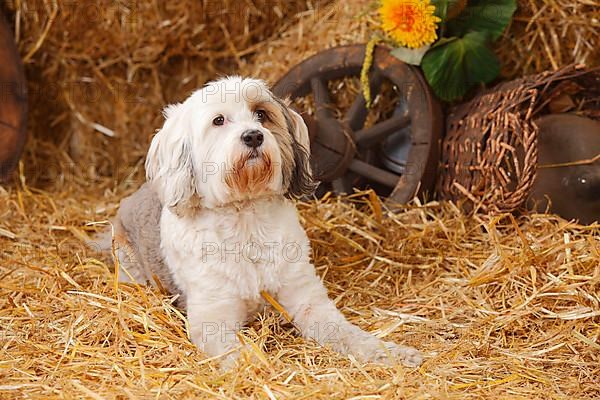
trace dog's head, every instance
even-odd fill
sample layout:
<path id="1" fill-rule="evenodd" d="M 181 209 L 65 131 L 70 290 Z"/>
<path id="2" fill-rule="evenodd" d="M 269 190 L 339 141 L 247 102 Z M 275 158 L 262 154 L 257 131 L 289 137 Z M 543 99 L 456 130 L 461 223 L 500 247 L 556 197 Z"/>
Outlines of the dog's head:
<path id="1" fill-rule="evenodd" d="M 315 188 L 309 163 L 310 144 L 307 128 L 302 118 L 283 101 L 274 96 L 263 81 L 231 77 L 212 82 L 194 93 L 184 103 L 168 106 L 164 112 L 166 120 L 163 127 L 153 138 L 146 162 L 147 179 L 154 184 L 164 205 L 181 214 L 198 207 L 215 207 L 239 200 L 251 200 L 256 197 L 271 194 L 283 194 L 294 197 L 311 194 Z"/>

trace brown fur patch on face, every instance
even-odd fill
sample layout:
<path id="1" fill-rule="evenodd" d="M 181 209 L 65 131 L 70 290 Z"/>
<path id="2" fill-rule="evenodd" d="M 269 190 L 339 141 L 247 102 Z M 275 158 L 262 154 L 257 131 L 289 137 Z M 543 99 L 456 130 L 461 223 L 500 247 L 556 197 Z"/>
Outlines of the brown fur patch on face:
<path id="1" fill-rule="evenodd" d="M 288 103 L 280 99 L 274 98 L 275 103 L 278 105 L 285 120 L 285 126 L 291 140 L 292 163 L 290 163 L 291 167 L 287 186 L 287 196 L 299 198 L 312 195 L 318 185 L 313 179 L 310 164 L 310 149 L 305 147 L 302 143 L 306 142 L 301 137 L 301 135 L 308 134 L 306 126 L 300 115 L 290 110 Z"/>
<path id="2" fill-rule="evenodd" d="M 274 168 L 271 157 L 268 153 L 264 152 L 256 158 L 253 158 L 253 151 L 246 152 L 234 162 L 232 170 L 225 173 L 225 182 L 228 187 L 238 193 L 250 193 L 254 194 L 267 191 L 268 186 L 271 182 L 274 176 Z"/>
<path id="3" fill-rule="evenodd" d="M 261 110 L 265 111 L 267 115 L 267 119 L 262 123 L 263 127 L 269 130 L 275 138 L 279 148 L 281 157 L 282 182 L 283 188 L 288 188 L 291 182 L 295 166 L 294 141 L 293 133 L 290 129 L 289 117 L 287 109 L 278 100 L 274 99 L 275 100 L 258 102 L 251 104 L 251 110 L 254 112 Z"/>
<path id="4" fill-rule="evenodd" d="M 312 195 L 317 185 L 313 179 L 310 164 L 310 149 L 304 147 L 299 140 L 301 125 L 305 126 L 300 116 L 290 111 L 286 102 L 271 95 L 270 99 L 257 101 L 249 105 L 253 113 L 260 109 L 266 113 L 267 119 L 262 123 L 263 127 L 269 130 L 276 139 L 280 152 L 282 165 L 281 166 L 283 190 L 288 197 L 300 197 Z"/>

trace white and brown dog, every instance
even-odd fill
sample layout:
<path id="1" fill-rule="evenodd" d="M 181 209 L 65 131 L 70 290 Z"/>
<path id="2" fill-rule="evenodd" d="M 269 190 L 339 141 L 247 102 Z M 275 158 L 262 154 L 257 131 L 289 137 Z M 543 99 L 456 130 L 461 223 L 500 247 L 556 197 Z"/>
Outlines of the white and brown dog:
<path id="1" fill-rule="evenodd" d="M 352 354 L 361 360 L 390 364 L 397 360 L 409 366 L 418 366 L 423 359 L 417 350 L 381 340 L 347 321 L 330 299 L 310 260 L 309 240 L 299 221 L 296 208 L 290 198 L 310 194 L 314 188 L 309 162 L 309 140 L 307 128 L 301 117 L 271 93 L 263 81 L 232 77 L 210 83 L 190 96 L 185 102 L 167 107 L 164 126 L 152 140 L 146 163 L 148 182 L 136 193 L 122 202 L 117 216 L 115 237 L 121 263 L 135 280 L 141 282 L 152 281 L 152 275 L 157 275 L 170 291 L 180 294 L 187 312 L 192 341 L 209 356 L 226 355 L 224 363 L 229 366 L 237 356 L 240 345 L 236 332 L 265 304 L 260 292 L 270 293 L 287 311 L 303 335 L 344 354 Z"/>

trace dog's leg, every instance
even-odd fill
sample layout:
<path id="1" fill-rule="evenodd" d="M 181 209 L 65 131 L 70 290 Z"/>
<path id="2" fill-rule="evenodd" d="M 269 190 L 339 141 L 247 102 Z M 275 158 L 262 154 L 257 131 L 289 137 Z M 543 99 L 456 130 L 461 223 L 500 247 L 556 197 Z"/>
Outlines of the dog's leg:
<path id="1" fill-rule="evenodd" d="M 323 345 L 329 345 L 336 351 L 343 354 L 351 354 L 363 361 L 371 361 L 391 365 L 396 359 L 408 366 L 414 367 L 420 365 L 422 361 L 422 356 L 416 349 L 381 340 L 347 321 L 343 315 L 329 298 L 325 289 L 311 265 L 301 271 L 294 267 L 289 271 L 284 284 L 278 294 L 278 298 L 283 307 L 290 313 L 296 325 L 305 337 L 313 339 Z"/>
<path id="2" fill-rule="evenodd" d="M 135 245 L 131 240 L 121 220 L 117 217 L 113 222 L 114 230 L 114 235 L 115 255 L 117 256 L 119 263 L 119 281 L 124 282 L 135 282 L 143 284 L 150 279 L 149 275 L 145 273 L 139 252 Z"/>
<path id="3" fill-rule="evenodd" d="M 227 368 L 232 367 L 239 354 L 239 349 L 231 351 L 241 346 L 236 333 L 242 328 L 248 317 L 244 302 L 240 299 L 212 291 L 196 290 L 188 296 L 187 312 L 192 342 L 208 355 L 212 357 L 233 351 L 221 361 L 222 367 Z"/>

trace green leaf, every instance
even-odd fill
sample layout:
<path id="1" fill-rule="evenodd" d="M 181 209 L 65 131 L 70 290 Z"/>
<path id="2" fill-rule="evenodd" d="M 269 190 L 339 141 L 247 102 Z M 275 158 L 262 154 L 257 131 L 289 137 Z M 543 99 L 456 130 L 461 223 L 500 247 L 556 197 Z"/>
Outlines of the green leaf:
<path id="1" fill-rule="evenodd" d="M 447 27 L 451 35 L 458 36 L 462 36 L 469 32 L 480 32 L 488 34 L 492 40 L 497 40 L 502 34 L 510 22 L 511 18 L 517 8 L 516 0 L 470 0 L 467 6 L 459 16 L 447 22 Z"/>
<path id="2" fill-rule="evenodd" d="M 455 7 L 458 7 L 462 0 L 432 0 L 431 3 L 436 8 L 435 15 L 441 19 L 442 21 L 446 21 L 449 11 Z"/>
<path id="3" fill-rule="evenodd" d="M 431 4 L 435 6 L 435 13 L 434 15 L 438 17 L 443 21 L 445 21 L 445 20 L 449 6 L 449 2 L 453 0 L 431 0 Z"/>
<path id="4" fill-rule="evenodd" d="M 421 65 L 427 80 L 437 96 L 446 101 L 456 100 L 464 96 L 472 86 L 482 83 L 489 83 L 497 77 L 500 71 L 500 65 L 495 55 L 486 45 L 486 34 L 479 32 L 471 32 L 460 38 L 452 38 L 443 45 L 432 48 L 426 53 Z"/>
<path id="5" fill-rule="evenodd" d="M 435 7 L 435 11 L 434 15 L 440 18 L 441 22 L 439 23 L 438 32 L 439 37 L 442 38 L 445 36 L 445 32 L 446 30 L 445 26 L 450 14 L 451 14 L 453 9 L 460 6 L 461 0 L 432 0 L 432 3 Z"/>
<path id="6" fill-rule="evenodd" d="M 431 47 L 432 49 L 437 47 L 442 46 L 450 42 L 454 41 L 458 39 L 457 37 L 452 37 L 448 38 L 444 37 L 435 42 Z"/>

